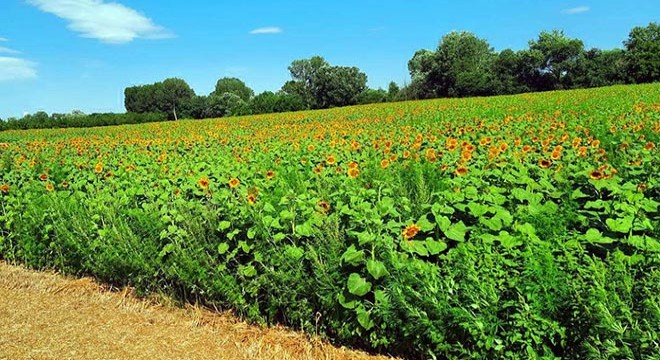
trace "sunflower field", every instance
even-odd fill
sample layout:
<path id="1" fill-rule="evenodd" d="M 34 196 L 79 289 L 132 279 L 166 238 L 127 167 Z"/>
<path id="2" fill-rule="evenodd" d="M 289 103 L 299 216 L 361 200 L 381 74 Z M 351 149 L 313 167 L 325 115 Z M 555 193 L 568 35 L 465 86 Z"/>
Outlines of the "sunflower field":
<path id="1" fill-rule="evenodd" d="M 247 117 L 156 123 L 99 128 L 0 132 L 0 258 L 38 268 L 54 268 L 70 274 L 89 275 L 118 286 L 131 285 L 144 294 L 155 292 L 221 309 L 230 309 L 246 320 L 267 324 L 282 324 L 330 339 L 336 343 L 409 358 L 499 358 L 650 359 L 660 355 L 660 84 L 656 84 L 485 98 L 428 100 Z"/>

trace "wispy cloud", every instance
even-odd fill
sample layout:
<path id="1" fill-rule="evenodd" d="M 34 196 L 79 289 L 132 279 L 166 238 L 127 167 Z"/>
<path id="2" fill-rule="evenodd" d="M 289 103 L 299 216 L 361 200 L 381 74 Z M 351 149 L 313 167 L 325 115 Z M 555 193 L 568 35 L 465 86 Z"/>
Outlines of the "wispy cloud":
<path id="1" fill-rule="evenodd" d="M 20 52 L 9 48 L 0 46 L 0 54 L 4 53 L 5 54 L 19 54 Z"/>
<path id="2" fill-rule="evenodd" d="M 3 37 L 0 37 L 0 42 L 4 42 L 8 41 L 8 39 Z"/>
<path id="3" fill-rule="evenodd" d="M 283 30 L 279 27 L 263 27 L 252 30 L 248 33 L 256 35 L 261 34 L 278 34 L 283 32 Z"/>
<path id="4" fill-rule="evenodd" d="M 27 0 L 28 3 L 45 12 L 53 14 L 68 21 L 68 29 L 80 33 L 83 37 L 97 39 L 105 43 L 116 44 L 121 44 L 130 42 L 137 38 L 154 39 L 172 38 L 172 33 L 160 26 L 155 24 L 152 20 L 135 10 L 116 2 L 105 2 L 101 0 Z"/>
<path id="5" fill-rule="evenodd" d="M 17 80 L 32 79 L 37 77 L 36 66 L 34 63 L 27 60 L 13 57 L 4 57 L 0 56 L 0 82 L 3 81 Z"/>
<path id="6" fill-rule="evenodd" d="M 562 12 L 562 13 L 572 15 L 584 13 L 590 11 L 590 7 L 588 6 L 579 6 L 577 7 L 565 9 Z"/>

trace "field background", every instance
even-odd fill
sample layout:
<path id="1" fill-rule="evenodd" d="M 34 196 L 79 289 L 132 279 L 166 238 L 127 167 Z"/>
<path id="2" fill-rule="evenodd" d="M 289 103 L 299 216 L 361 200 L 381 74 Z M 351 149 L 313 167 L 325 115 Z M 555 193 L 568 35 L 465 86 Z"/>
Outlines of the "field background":
<path id="1" fill-rule="evenodd" d="M 87 275 L 118 286 L 131 285 L 142 293 L 161 292 L 178 299 L 231 310 L 248 321 L 282 324 L 360 348 L 412 357 L 653 358 L 660 347 L 660 233 L 659 200 L 660 85 L 639 85 L 499 97 L 405 102 L 215 120 L 167 122 L 103 128 L 14 131 L 0 132 L 0 258 L 38 268 L 55 268 L 70 274 Z"/>

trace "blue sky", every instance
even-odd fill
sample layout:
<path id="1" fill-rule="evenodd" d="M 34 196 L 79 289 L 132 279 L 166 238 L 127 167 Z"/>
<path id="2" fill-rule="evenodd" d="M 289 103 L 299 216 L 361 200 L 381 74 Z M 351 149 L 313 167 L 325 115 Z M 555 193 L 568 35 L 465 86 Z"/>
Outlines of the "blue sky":
<path id="1" fill-rule="evenodd" d="M 435 47 L 442 36 L 451 30 L 466 30 L 488 40 L 496 50 L 524 48 L 541 30 L 562 29 L 570 36 L 581 38 L 587 47 L 611 48 L 620 47 L 632 27 L 660 20 L 659 0 L 523 1 L 505 0 L 445 1 L 435 0 L 241 1 L 192 0 L 186 1 L 108 0 L 0 0 L 0 119 L 44 110 L 50 113 L 79 109 L 87 113 L 94 112 L 123 111 L 123 89 L 127 86 L 158 81 L 168 77 L 183 77 L 199 95 L 211 92 L 217 79 L 226 76 L 239 77 L 257 92 L 278 89 L 289 77 L 287 67 L 292 60 L 320 54 L 333 64 L 357 66 L 368 75 L 370 87 L 386 87 L 391 79 L 401 84 L 408 79 L 407 62 L 417 49 Z"/>

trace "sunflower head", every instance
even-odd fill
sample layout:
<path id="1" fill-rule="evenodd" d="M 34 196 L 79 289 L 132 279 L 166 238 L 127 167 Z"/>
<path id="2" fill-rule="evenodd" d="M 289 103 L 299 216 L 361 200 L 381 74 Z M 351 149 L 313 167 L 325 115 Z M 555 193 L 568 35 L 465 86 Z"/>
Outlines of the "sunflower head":
<path id="1" fill-rule="evenodd" d="M 593 180 L 600 180 L 604 178 L 605 176 L 603 172 L 599 170 L 594 170 L 589 173 L 589 177 Z"/>
<path id="2" fill-rule="evenodd" d="M 458 176 L 463 176 L 467 174 L 468 173 L 468 169 L 464 166 L 460 165 L 462 166 L 457 167 L 456 171 L 455 169 L 455 174 Z"/>
<path id="3" fill-rule="evenodd" d="M 229 187 L 235 189 L 233 188 L 237 188 L 240 184 L 240 180 L 236 178 L 231 178 L 228 183 Z"/>
<path id="4" fill-rule="evenodd" d="M 380 167 L 384 169 L 388 167 L 389 167 L 390 163 L 391 162 L 387 159 L 382 159 L 380 163 Z"/>
<path id="5" fill-rule="evenodd" d="M 198 180 L 197 185 L 202 189 L 206 190 L 209 188 L 210 182 L 209 178 L 205 176 L 203 177 L 202 177 Z"/>
<path id="6" fill-rule="evenodd" d="M 405 228 L 402 232 L 402 235 L 405 240 L 408 240 L 415 237 L 419 232 L 421 229 L 417 224 L 413 223 Z"/>
<path id="7" fill-rule="evenodd" d="M 328 213 L 331 209 L 331 207 L 329 203 L 325 201 L 322 200 L 318 202 L 317 205 L 322 212 L 324 213 Z"/>
<path id="8" fill-rule="evenodd" d="M 347 174 L 350 178 L 356 178 L 359 176 L 360 172 L 358 168 L 357 167 L 353 167 L 348 169 Z"/>
<path id="9" fill-rule="evenodd" d="M 552 161 L 547 159 L 540 159 L 538 163 L 541 168 L 546 169 L 550 168 L 551 164 L 552 166 Z"/>

